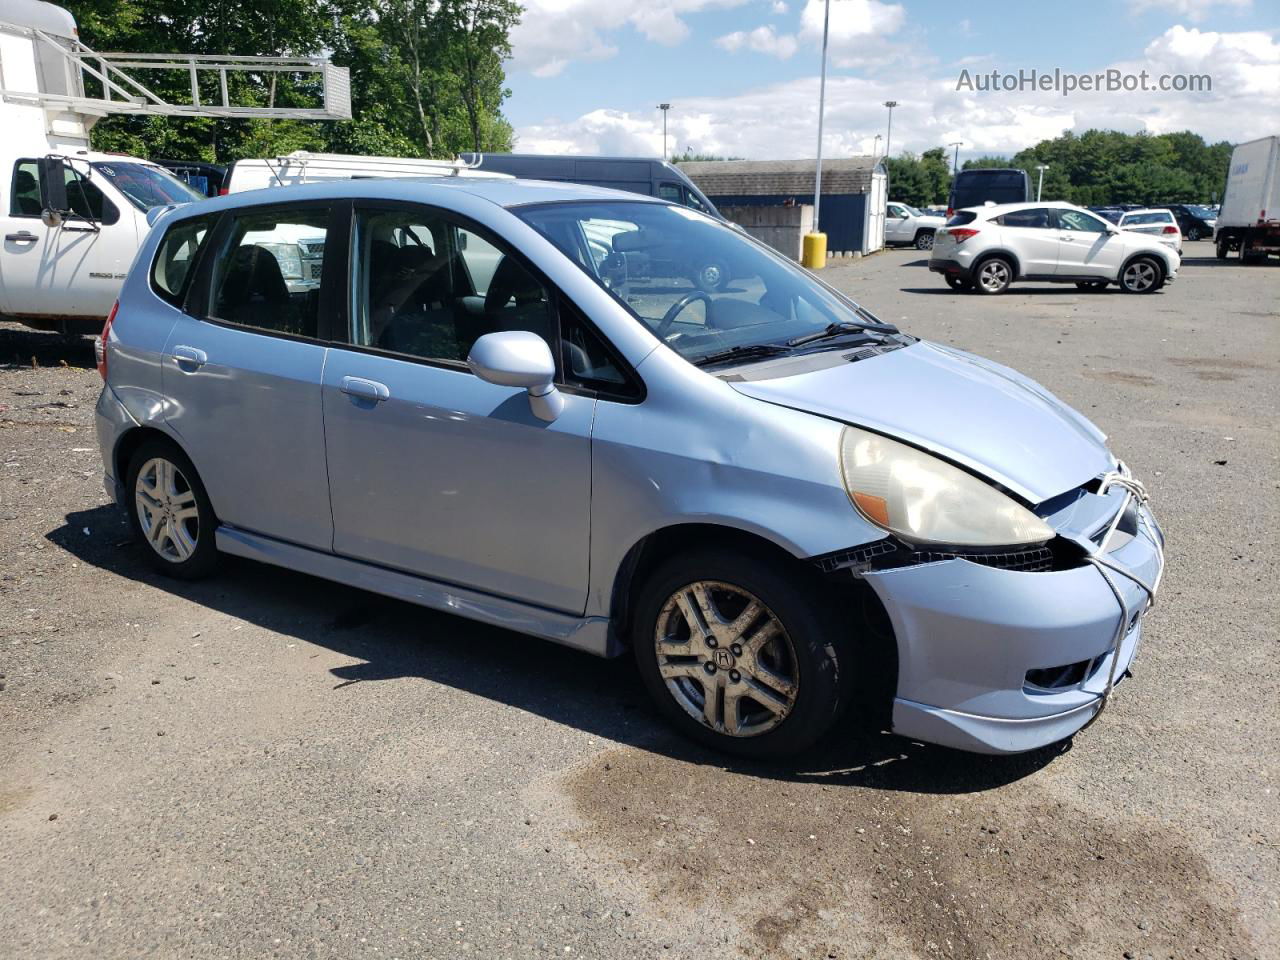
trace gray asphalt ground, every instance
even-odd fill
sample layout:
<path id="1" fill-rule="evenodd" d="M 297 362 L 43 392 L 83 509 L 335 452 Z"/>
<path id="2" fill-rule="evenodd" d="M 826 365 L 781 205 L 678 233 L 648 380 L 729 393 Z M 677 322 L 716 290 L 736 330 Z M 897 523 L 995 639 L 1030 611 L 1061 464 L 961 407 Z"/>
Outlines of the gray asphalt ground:
<path id="1" fill-rule="evenodd" d="M 199 585 L 155 578 L 103 493 L 91 413 L 99 385 L 90 345 L 0 324 L 0 957 L 21 958 L 934 957 L 1280 958 L 1280 665 L 1277 654 L 1277 535 L 1280 264 L 1248 268 L 1192 243 L 1178 283 L 1149 298 L 1031 285 L 997 298 L 951 294 L 915 251 L 894 251 L 827 270 L 827 278 L 908 331 L 982 353 L 1026 372 L 1095 419 L 1149 489 L 1168 538 L 1170 566 L 1135 672 L 1102 719 L 1067 745 L 1009 759 L 974 757 L 851 728 L 782 767 L 750 767 L 693 749 L 660 726 L 630 668 L 283 571 L 238 561 Z"/>

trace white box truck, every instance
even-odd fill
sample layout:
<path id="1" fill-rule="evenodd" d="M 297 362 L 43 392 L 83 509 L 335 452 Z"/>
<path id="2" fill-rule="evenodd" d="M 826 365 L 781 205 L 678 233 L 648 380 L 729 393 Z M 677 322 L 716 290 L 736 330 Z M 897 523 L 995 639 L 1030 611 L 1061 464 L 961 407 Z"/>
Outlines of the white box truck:
<path id="1" fill-rule="evenodd" d="M 1216 225 L 1215 238 L 1217 258 L 1225 259 L 1230 251 L 1238 251 L 1245 262 L 1265 260 L 1269 255 L 1280 255 L 1280 136 L 1271 136 L 1238 145 L 1234 148 L 1223 198 Z"/>
<path id="2" fill-rule="evenodd" d="M 203 198 L 160 166 L 141 159 L 90 150 L 89 133 L 97 119 L 112 113 L 181 116 L 350 119 L 348 71 L 319 58 L 217 57 L 192 55 L 95 53 L 79 41 L 75 21 L 67 10 L 41 0 L 4 0 L 0 5 L 0 238 L 0 316 L 40 329 L 77 333 L 99 331 L 151 223 L 169 205 Z M 284 108 L 237 105 L 228 95 L 227 76 L 237 72 L 306 75 L 319 80 L 320 106 Z M 176 71 L 191 75 L 190 103 L 161 100 L 140 78 L 150 71 Z M 211 85 L 222 95 L 208 98 Z M 93 91 L 86 95 L 86 76 Z"/>

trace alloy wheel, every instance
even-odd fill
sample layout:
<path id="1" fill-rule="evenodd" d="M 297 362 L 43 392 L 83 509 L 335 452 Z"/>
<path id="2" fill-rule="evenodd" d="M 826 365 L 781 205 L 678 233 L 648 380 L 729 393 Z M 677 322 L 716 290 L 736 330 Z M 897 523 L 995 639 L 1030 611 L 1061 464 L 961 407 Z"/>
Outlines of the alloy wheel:
<path id="1" fill-rule="evenodd" d="M 1127 266 L 1124 271 L 1123 277 L 1125 288 L 1135 292 L 1142 292 L 1149 289 L 1157 282 L 1158 276 L 1157 268 L 1150 262 L 1145 260 L 1139 260 Z"/>
<path id="2" fill-rule="evenodd" d="M 994 259 L 982 264 L 978 274 L 978 282 L 984 291 L 991 293 L 1000 292 L 1008 286 L 1011 280 L 1011 273 L 1008 265 L 1004 260 Z"/>
<path id="3" fill-rule="evenodd" d="M 754 737 L 775 729 L 793 711 L 799 691 L 798 661 L 794 646 L 781 622 L 759 599 L 745 589 L 720 581 L 697 581 L 680 588 L 668 598 L 658 615 L 654 637 L 660 674 L 670 695 L 685 712 L 716 732 L 735 737 Z"/>
<path id="4" fill-rule="evenodd" d="M 917 237 L 915 244 L 917 249 L 924 250 L 932 249 L 934 245 L 934 235 L 931 233 L 923 233 Z"/>
<path id="5" fill-rule="evenodd" d="M 144 539 L 157 555 L 171 563 L 182 563 L 192 557 L 198 545 L 200 533 L 199 510 L 194 490 L 180 469 L 167 459 L 156 457 L 146 461 L 138 472 L 134 491 L 137 517 Z"/>

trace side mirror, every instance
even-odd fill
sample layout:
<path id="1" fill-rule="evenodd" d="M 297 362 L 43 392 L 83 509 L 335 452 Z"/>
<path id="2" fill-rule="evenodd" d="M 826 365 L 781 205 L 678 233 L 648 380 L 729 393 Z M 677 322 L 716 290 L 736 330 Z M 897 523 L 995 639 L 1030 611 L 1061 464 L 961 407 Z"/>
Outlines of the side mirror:
<path id="1" fill-rule="evenodd" d="M 564 399 L 555 386 L 555 363 L 548 345 L 539 335 L 526 331 L 505 331 L 483 335 L 475 342 L 467 359 L 468 368 L 479 378 L 496 385 L 525 388 L 528 393 L 531 410 L 538 419 L 549 422 L 554 421 L 564 409 Z"/>
<path id="2" fill-rule="evenodd" d="M 66 186 L 65 163 L 61 157 L 45 156 L 38 160 L 39 177 L 43 206 L 46 211 L 52 211 L 59 214 L 69 209 Z"/>
<path id="3" fill-rule="evenodd" d="M 58 228 L 63 222 L 63 217 L 60 211 L 46 206 L 41 213 L 41 220 L 44 226 L 48 228 Z"/>

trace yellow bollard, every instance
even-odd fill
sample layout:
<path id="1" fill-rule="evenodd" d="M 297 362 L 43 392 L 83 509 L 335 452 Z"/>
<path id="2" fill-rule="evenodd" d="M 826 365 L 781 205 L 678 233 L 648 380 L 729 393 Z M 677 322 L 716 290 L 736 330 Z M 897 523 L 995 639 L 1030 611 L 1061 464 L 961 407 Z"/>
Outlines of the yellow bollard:
<path id="1" fill-rule="evenodd" d="M 824 268 L 827 260 L 826 233 L 816 232 L 803 235 L 802 241 L 802 265 L 811 270 L 816 270 Z"/>

